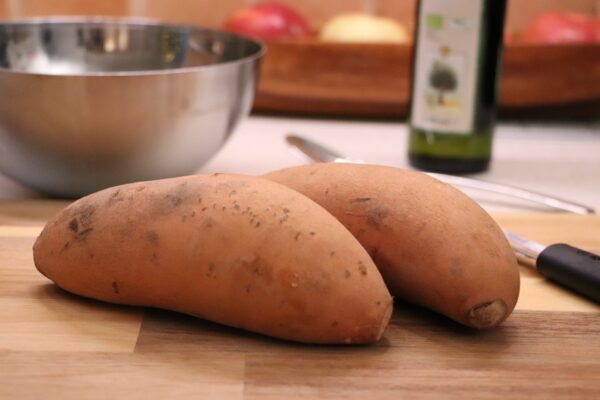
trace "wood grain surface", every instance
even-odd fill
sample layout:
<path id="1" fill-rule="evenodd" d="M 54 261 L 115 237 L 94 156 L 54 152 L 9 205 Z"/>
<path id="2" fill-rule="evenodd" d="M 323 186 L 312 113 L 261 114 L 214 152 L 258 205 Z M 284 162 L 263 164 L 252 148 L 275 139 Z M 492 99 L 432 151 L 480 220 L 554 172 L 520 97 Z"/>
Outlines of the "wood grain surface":
<path id="1" fill-rule="evenodd" d="M 106 304 L 72 295 L 57 288 L 35 270 L 30 248 L 46 220 L 67 204 L 59 201 L 33 200 L 16 202 L 0 202 L 0 399 L 155 399 L 173 398 L 248 399 L 355 399 L 442 398 L 526 399 L 597 399 L 600 392 L 600 307 L 547 282 L 531 270 L 522 269 L 522 292 L 517 311 L 499 328 L 489 332 L 476 332 L 423 309 L 399 302 L 383 340 L 376 345 L 364 347 L 333 347 L 301 345 L 275 340 L 171 312 Z M 502 226 L 545 244 L 561 241 L 600 253 L 600 218 L 557 214 L 507 214 L 494 216 Z"/>

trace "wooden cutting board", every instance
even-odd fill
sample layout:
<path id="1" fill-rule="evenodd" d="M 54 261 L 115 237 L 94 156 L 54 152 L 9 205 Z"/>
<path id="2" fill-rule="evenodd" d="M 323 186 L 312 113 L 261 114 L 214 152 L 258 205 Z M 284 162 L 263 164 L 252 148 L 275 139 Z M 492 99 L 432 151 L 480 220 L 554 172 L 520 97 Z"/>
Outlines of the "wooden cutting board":
<path id="1" fill-rule="evenodd" d="M 367 347 L 332 347 L 299 345 L 271 339 L 170 312 L 105 304 L 71 295 L 55 287 L 34 269 L 31 247 L 46 220 L 66 204 L 52 201 L 0 202 L 0 399 L 40 398 L 61 399 L 135 399 L 196 398 L 267 399 L 362 398 L 392 399 L 407 398 L 598 399 L 600 394 L 600 307 L 545 281 L 532 271 L 522 269 L 522 291 L 517 310 L 500 328 L 489 332 L 475 332 L 425 310 L 399 302 L 391 323 L 381 343 Z M 503 227 L 546 244 L 562 241 L 600 254 L 600 218 L 557 214 L 515 214 L 494 216 Z"/>

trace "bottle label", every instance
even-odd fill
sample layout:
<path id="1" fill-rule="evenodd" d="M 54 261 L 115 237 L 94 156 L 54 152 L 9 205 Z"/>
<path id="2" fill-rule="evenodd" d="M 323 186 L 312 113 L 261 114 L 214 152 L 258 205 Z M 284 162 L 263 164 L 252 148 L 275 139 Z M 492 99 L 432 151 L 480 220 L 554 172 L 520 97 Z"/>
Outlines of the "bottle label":
<path id="1" fill-rule="evenodd" d="M 456 134 L 470 134 L 473 130 L 479 62 L 479 47 L 483 6 L 483 0 L 421 0 L 416 55 L 413 90 L 413 108 L 411 120 L 412 125 L 418 129 Z"/>

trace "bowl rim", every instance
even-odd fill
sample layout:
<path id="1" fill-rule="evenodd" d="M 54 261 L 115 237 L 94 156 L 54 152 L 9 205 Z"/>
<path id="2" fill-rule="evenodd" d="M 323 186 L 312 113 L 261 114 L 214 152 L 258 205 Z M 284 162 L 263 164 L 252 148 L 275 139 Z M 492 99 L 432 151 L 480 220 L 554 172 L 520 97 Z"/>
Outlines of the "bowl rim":
<path id="1" fill-rule="evenodd" d="M 164 27 L 176 29 L 187 29 L 193 32 L 208 32 L 220 35 L 248 43 L 257 47 L 256 51 L 249 55 L 233 60 L 204 65 L 185 67 L 149 70 L 90 72 L 69 74 L 34 72 L 0 67 L 0 73 L 62 78 L 91 77 L 121 77 L 154 76 L 180 74 L 199 72 L 229 65 L 242 64 L 258 61 L 266 54 L 266 44 L 259 40 L 223 30 L 206 27 L 201 25 L 170 22 L 148 17 L 115 17 L 93 16 L 44 16 L 42 17 L 30 17 L 0 21 L 0 27 L 54 24 L 105 24 L 124 25 L 134 27 Z"/>

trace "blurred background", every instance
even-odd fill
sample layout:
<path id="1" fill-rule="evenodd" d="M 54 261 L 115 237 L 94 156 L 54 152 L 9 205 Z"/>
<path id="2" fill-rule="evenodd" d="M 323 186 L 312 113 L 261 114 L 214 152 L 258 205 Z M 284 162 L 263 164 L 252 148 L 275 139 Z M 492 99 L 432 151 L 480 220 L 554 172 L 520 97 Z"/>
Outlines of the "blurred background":
<path id="1" fill-rule="evenodd" d="M 361 140 L 365 132 L 390 130 L 386 141 L 397 141 L 395 146 L 374 146 L 372 159 L 390 163 L 405 162 L 407 123 L 411 99 L 415 19 L 418 0 L 218 0 L 0 0 L 0 21 L 13 21 L 31 17 L 70 16 L 130 17 L 223 29 L 252 36 L 264 42 L 267 50 L 258 68 L 246 72 L 253 77 L 240 86 L 249 91 L 243 96 L 233 89 L 228 93 L 221 88 L 237 81 L 227 76 L 219 82 L 212 76 L 202 85 L 176 84 L 177 93 L 195 95 L 196 101 L 180 102 L 188 119 L 182 124 L 178 113 L 166 111 L 178 108 L 171 95 L 159 91 L 163 85 L 158 78 L 153 85 L 142 79 L 134 91 L 122 88 L 116 79 L 111 87 L 99 79 L 76 80 L 82 85 L 74 95 L 69 93 L 70 81 L 50 76 L 47 81 L 57 85 L 53 92 L 34 79 L 23 88 L 21 81 L 31 77 L 0 71 L 0 113 L 23 115 L 21 128 L 29 123 L 40 129 L 37 137 L 63 139 L 68 143 L 56 149 L 76 149 L 86 168 L 72 168 L 72 159 L 61 153 L 51 160 L 59 162 L 65 176 L 76 169 L 90 171 L 98 182 L 98 168 L 74 142 L 97 154 L 97 143 L 108 144 L 121 142 L 106 139 L 106 123 L 113 123 L 113 136 L 132 141 L 126 161 L 139 159 L 166 174 L 166 170 L 154 160 L 180 161 L 183 150 L 203 148 L 207 141 L 215 145 L 205 152 L 210 156 L 228 139 L 235 125 L 229 121 L 218 136 L 210 135 L 215 129 L 196 110 L 201 109 L 209 114 L 245 116 L 237 106 L 227 110 L 212 107 L 217 100 L 215 93 L 227 98 L 218 105 L 233 104 L 245 95 L 256 118 L 249 119 L 241 128 L 240 143 L 229 146 L 206 169 L 258 174 L 288 161 L 281 134 L 293 131 L 315 132 L 315 137 L 326 136 L 335 125 L 340 132 L 336 147 L 354 132 L 360 157 L 369 156 Z M 499 81 L 498 101 L 500 122 L 505 126 L 520 126 L 531 123 L 543 128 L 540 135 L 565 134 L 564 143 L 551 146 L 557 153 L 575 137 L 576 126 L 583 125 L 591 143 L 598 143 L 600 115 L 600 0 L 509 0 L 503 39 L 505 44 Z M 0 130 L 0 170 L 17 181 L 28 183 L 23 177 L 36 164 L 48 192 L 59 185 L 63 176 L 42 163 L 38 153 L 30 153 L 32 147 L 43 154 L 47 149 L 34 140 L 24 143 L 22 128 Z M 507 153 L 506 170 L 502 166 L 502 156 L 495 164 L 495 173 L 506 171 L 506 181 L 522 182 L 531 187 L 540 182 L 537 172 L 544 173 L 557 162 L 550 150 L 548 164 L 532 170 L 529 182 L 524 182 L 523 170 L 530 171 L 531 153 L 538 154 L 539 139 L 526 153 L 517 177 L 510 172 L 515 164 L 513 147 Z M 264 146 L 264 160 L 281 151 L 281 163 L 260 164 L 255 153 L 248 154 L 244 140 L 266 137 L 264 132 L 272 132 L 275 138 L 263 143 L 279 143 L 279 151 Z M 163 112 L 125 112 L 128 108 L 148 104 Z M 258 21 L 279 20 L 283 27 L 263 29 Z M 162 125 L 151 122 L 147 115 L 163 116 L 170 122 Z M 27 42 L 22 40 L 24 51 L 16 54 L 26 61 L 31 59 Z M 265 2 L 277 7 L 248 12 L 248 8 Z M 102 100 L 113 114 L 92 112 Z M 190 153 L 188 157 L 198 169 L 205 158 Z M 82 129 L 80 115 L 86 115 L 93 129 Z M 591 161 L 597 159 L 597 151 L 584 142 Z M 141 127 L 140 121 L 150 128 L 136 136 L 132 127 Z M 110 31 L 104 44 L 108 53 L 114 43 Z M 32 112 L 32 98 L 45 117 Z M 47 176 L 51 170 L 59 174 L 53 182 Z M 80 92 L 86 94 L 89 104 L 79 101 Z M 514 137 L 521 139 L 524 129 L 518 128 Z M 156 89 L 155 95 L 142 95 L 141 87 L 147 92 Z M 574 160 L 580 162 L 580 148 L 576 148 Z M 239 161 L 241 154 L 252 159 L 246 163 Z M 78 101 L 58 100 L 56 94 Z M 166 127 L 160 132 L 153 132 L 158 125 Z M 10 125 L 0 118 L 0 128 Z M 517 140 L 515 148 L 526 148 Z M 46 102 L 39 93 L 51 96 Z M 582 162 L 581 170 L 591 169 Z M 152 148 L 150 156 L 142 151 Z M 87 82 L 97 82 L 93 89 Z M 208 87 L 219 87 L 211 93 Z M 71 128 L 66 135 L 64 126 Z"/>
<path id="2" fill-rule="evenodd" d="M 62 15 L 141 16 L 170 21 L 200 24 L 212 27 L 219 27 L 227 17 L 239 8 L 255 2 L 246 0 L 186 0 L 60 0 L 0 0 L 0 18 L 11 19 L 34 16 Z M 507 31 L 512 34 L 520 32 L 533 17 L 547 10 L 572 11 L 600 15 L 600 0 L 511 0 L 509 4 L 507 19 Z M 289 0 L 278 0 L 279 3 L 290 5 L 305 16 L 314 30 L 319 30 L 330 17 L 345 11 L 363 11 L 367 2 L 358 0 L 305 0 L 301 1 Z M 416 0 L 381 0 L 376 2 L 376 12 L 397 19 L 412 30 Z"/>
<path id="3" fill-rule="evenodd" d="M 278 0 L 275 2 L 293 9 L 308 26 L 308 33 L 291 38 L 276 33 L 266 37 L 268 50 L 262 64 L 254 113 L 405 119 L 409 110 L 412 58 L 412 48 L 416 0 L 302 0 Z M 505 118 L 562 119 L 597 120 L 600 113 L 600 0 L 511 0 L 508 4 L 504 38 L 506 45 L 499 94 L 500 117 Z M 129 16 L 222 28 L 235 13 L 259 2 L 248 0 L 101 0 L 0 0 L 0 19 L 11 20 L 28 17 L 81 15 L 118 17 Z M 325 27 L 335 17 L 350 12 L 370 14 L 390 20 L 399 27 L 386 28 L 404 31 L 391 44 L 371 38 L 370 43 L 334 43 L 322 40 Z M 345 23 L 345 33 L 334 29 L 333 35 L 356 34 L 357 29 Z M 594 23 L 582 23 L 581 15 L 595 19 Z M 247 21 L 237 27 L 247 28 Z"/>

